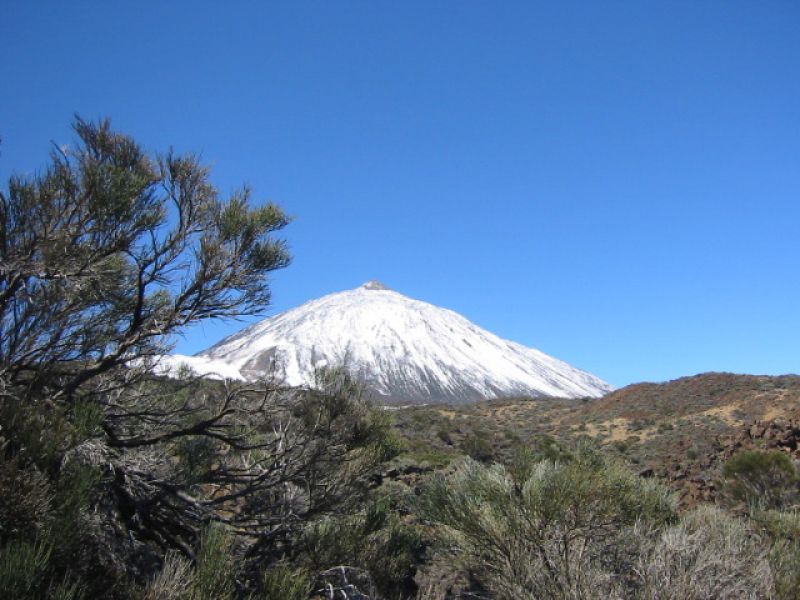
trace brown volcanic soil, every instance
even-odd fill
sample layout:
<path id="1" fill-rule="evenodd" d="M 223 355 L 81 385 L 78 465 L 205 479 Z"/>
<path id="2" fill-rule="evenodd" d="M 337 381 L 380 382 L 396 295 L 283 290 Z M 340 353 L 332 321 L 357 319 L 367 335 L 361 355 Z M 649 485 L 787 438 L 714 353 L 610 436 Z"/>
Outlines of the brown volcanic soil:
<path id="1" fill-rule="evenodd" d="M 567 446 L 586 436 L 645 476 L 653 475 L 668 481 L 678 494 L 681 504 L 688 507 L 702 500 L 713 500 L 717 475 L 722 462 L 733 450 L 735 444 L 755 422 L 800 421 L 800 376 L 789 375 L 780 377 L 708 373 L 656 384 L 648 383 L 631 385 L 611 393 L 598 400 L 541 399 L 521 399 L 490 401 L 466 406 L 428 406 L 403 409 L 394 412 L 396 426 L 407 441 L 408 452 L 400 459 L 405 463 L 444 466 L 453 458 L 469 450 L 489 460 L 506 461 L 518 445 L 532 444 L 548 435 Z"/>

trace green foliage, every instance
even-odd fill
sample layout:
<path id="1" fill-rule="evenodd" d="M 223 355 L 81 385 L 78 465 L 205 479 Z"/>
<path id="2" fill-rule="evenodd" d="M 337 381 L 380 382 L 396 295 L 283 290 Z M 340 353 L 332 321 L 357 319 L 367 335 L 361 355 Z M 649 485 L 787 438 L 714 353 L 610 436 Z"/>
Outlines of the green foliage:
<path id="1" fill-rule="evenodd" d="M 32 176 L 12 176 L 6 193 L 0 192 L 0 379 L 0 543 L 6 565 L 23 556 L 41 587 L 53 596 L 70 595 L 72 573 L 86 583 L 88 595 L 126 596 L 127 573 L 141 574 L 139 559 L 153 565 L 153 553 L 173 549 L 197 559 L 191 569 L 176 553 L 168 552 L 160 584 L 168 597 L 222 598 L 234 595 L 233 538 L 214 527 L 202 534 L 203 525 L 225 514 L 258 550 L 270 554 L 269 545 L 252 542 L 274 530 L 282 533 L 270 543 L 289 544 L 308 513 L 319 514 L 359 494 L 358 482 L 373 465 L 398 451 L 383 416 L 354 394 L 351 380 L 329 377 L 324 390 L 303 395 L 269 386 L 245 389 L 199 381 L 186 372 L 180 383 L 154 380 L 151 357 L 168 351 L 172 337 L 194 323 L 260 312 L 270 302 L 267 274 L 289 263 L 285 243 L 273 237 L 289 220 L 275 204 L 251 208 L 249 189 L 222 200 L 195 156 L 149 155 L 130 137 L 113 131 L 108 121 L 93 123 L 76 118 L 74 126 L 79 142 L 66 151 L 53 151 L 49 166 Z M 171 573 L 188 585 L 171 589 L 164 578 Z M 290 417 L 297 404 L 306 410 L 299 424 Z"/>
<path id="2" fill-rule="evenodd" d="M 80 582 L 73 582 L 66 580 L 58 584 L 53 588 L 49 589 L 47 596 L 48 600 L 80 600 L 86 596 L 83 586 Z"/>
<path id="3" fill-rule="evenodd" d="M 486 467 L 470 459 L 464 461 L 453 475 L 435 477 L 424 491 L 418 506 L 422 516 L 440 525 L 442 534 L 456 547 L 497 598 L 572 598 L 612 591 L 606 562 L 619 556 L 617 543 L 627 530 L 642 521 L 661 527 L 675 519 L 674 507 L 670 494 L 652 481 L 639 479 L 586 446 L 581 446 L 564 462 L 547 460 L 526 462 L 521 455 L 511 471 L 497 465 Z"/>
<path id="4" fill-rule="evenodd" d="M 453 445 L 452 432 L 448 429 L 447 429 L 441 427 L 436 430 L 436 435 L 438 439 L 448 445 Z"/>
<path id="5" fill-rule="evenodd" d="M 0 193 L 0 229 L 2 236 L 0 287 L 0 358 L 6 384 L 32 400 L 50 398 L 51 404 L 75 413 L 76 432 L 92 436 L 101 418 L 85 409 L 86 387 L 96 387 L 102 376 L 130 363 L 130 358 L 156 355 L 168 348 L 169 338 L 191 324 L 217 317 L 233 317 L 262 310 L 269 303 L 268 273 L 289 263 L 285 243 L 270 236 L 289 222 L 275 205 L 251 209 L 247 189 L 223 201 L 208 180 L 209 172 L 194 156 L 148 155 L 132 138 L 113 131 L 108 120 L 94 123 L 75 118 L 74 127 L 79 142 L 69 150 L 52 152 L 49 167 L 30 177 L 12 176 L 6 193 Z M 122 415 L 117 413 L 114 423 L 118 425 Z"/>
<path id="6" fill-rule="evenodd" d="M 767 557 L 768 548 L 749 527 L 745 520 L 733 518 L 713 507 L 701 507 L 686 514 L 679 523 L 665 529 L 641 552 L 636 571 L 640 580 L 639 597 L 650 600 L 671 600 L 675 598 L 686 600 L 704 600 L 711 598 L 739 599 L 743 600 L 772 598 L 773 577 Z"/>
<path id="7" fill-rule="evenodd" d="M 6 597 L 19 599 L 40 597 L 43 591 L 41 588 L 49 565 L 51 548 L 40 541 L 31 542 L 19 540 L 7 544 L 0 549 L 0 586 Z"/>
<path id="8" fill-rule="evenodd" d="M 179 460 L 183 471 L 184 480 L 190 485 L 201 482 L 207 479 L 216 456 L 216 443 L 207 437 L 195 436 L 182 439 L 176 444 L 175 453 Z"/>
<path id="9" fill-rule="evenodd" d="M 757 510 L 752 515 L 753 522 L 764 530 L 769 536 L 773 542 L 769 557 L 775 582 L 776 596 L 779 600 L 800 600 L 800 512 L 794 511 L 766 510 Z"/>
<path id="10" fill-rule="evenodd" d="M 548 435 L 541 435 L 531 438 L 527 444 L 521 444 L 516 446 L 511 458 L 506 467 L 513 481 L 518 482 L 526 481 L 531 475 L 534 468 L 542 461 L 549 461 L 555 463 L 564 464 L 572 461 L 573 454 L 555 439 Z"/>
<path id="11" fill-rule="evenodd" d="M 370 412 L 369 427 L 372 430 L 369 436 L 370 443 L 369 445 L 373 460 L 377 463 L 383 463 L 389 461 L 402 453 L 405 447 L 403 439 L 396 431 L 391 428 L 391 418 L 389 414 L 379 408 L 374 409 Z"/>
<path id="12" fill-rule="evenodd" d="M 412 583 L 413 574 L 423 548 L 423 542 L 415 527 L 402 522 L 391 508 L 389 500 L 384 498 L 368 504 L 363 512 L 356 515 L 327 518 L 312 524 L 307 528 L 301 545 L 306 560 L 311 571 L 319 572 L 342 564 L 367 570 L 377 590 L 388 597 L 396 597 L 399 591 L 408 590 Z"/>
<path id="13" fill-rule="evenodd" d="M 79 514 L 89 508 L 91 495 L 100 481 L 101 477 L 98 468 L 92 466 L 75 464 L 66 466 L 62 471 L 58 480 L 54 497 L 54 505 L 58 516 L 66 521 L 73 522 L 77 521 Z"/>
<path id="14" fill-rule="evenodd" d="M 194 568 L 193 581 L 185 600 L 224 600 L 233 598 L 235 590 L 235 580 L 239 566 L 233 555 L 233 537 L 224 527 L 218 524 L 211 524 L 204 533 Z"/>
<path id="15" fill-rule="evenodd" d="M 144 591 L 143 600 L 229 600 L 235 597 L 236 581 L 240 565 L 233 552 L 233 537 L 221 524 L 211 523 L 204 532 L 194 564 L 173 551 L 166 555 L 161 571 L 148 585 Z"/>
<path id="16" fill-rule="evenodd" d="M 79 600 L 84 597 L 84 590 L 78 582 L 72 582 L 67 579 L 55 580 L 51 577 L 52 565 L 52 544 L 41 539 L 35 539 L 34 541 L 18 540 L 11 541 L 0 547 L 0 589 L 4 593 L 3 597 L 12 600 Z"/>
<path id="17" fill-rule="evenodd" d="M 462 452 L 474 460 L 484 463 L 490 462 L 494 457 L 494 450 L 491 443 L 483 432 L 478 432 L 469 433 L 461 442 L 460 445 Z"/>
<path id="18" fill-rule="evenodd" d="M 0 423 L 5 440 L 3 451 L 8 457 L 17 458 L 27 464 L 32 463 L 42 474 L 51 474 L 57 472 L 65 452 L 76 445 L 78 438 L 69 420 L 69 408 L 45 403 L 33 405 L 22 402 L 16 397 L 0 397 Z"/>
<path id="19" fill-rule="evenodd" d="M 418 505 L 421 516 L 437 524 L 444 548 L 455 549 L 456 558 L 479 580 L 490 597 L 500 600 L 603 598 L 653 600 L 680 598 L 684 600 L 779 598 L 795 598 L 799 562 L 794 539 L 798 526 L 794 515 L 770 512 L 771 527 L 782 539 L 771 548 L 758 534 L 753 522 L 728 516 L 718 509 L 700 508 L 678 519 L 670 493 L 651 479 L 640 479 L 584 444 L 571 452 L 563 452 L 557 460 L 543 459 L 531 448 L 519 450 L 506 468 L 499 465 L 488 467 L 471 460 L 464 461 L 453 474 L 436 476 L 424 490 Z"/>
<path id="20" fill-rule="evenodd" d="M 168 552 L 165 557 L 162 568 L 153 580 L 149 582 L 142 596 L 142 600 L 185 600 L 189 595 L 194 582 L 194 574 L 190 561 L 175 552 Z"/>
<path id="21" fill-rule="evenodd" d="M 402 461 L 416 465 L 423 465 L 438 468 L 444 468 L 457 456 L 453 453 L 436 450 L 427 445 L 419 444 L 414 447 L 408 447 L 411 445 L 407 443 L 403 446 L 403 450 Z"/>
<path id="22" fill-rule="evenodd" d="M 527 506 L 547 522 L 559 521 L 570 523 L 577 528 L 587 527 L 589 522 L 595 521 L 599 524 L 612 523 L 618 526 L 631 525 L 641 518 L 652 523 L 664 523 L 674 518 L 674 509 L 670 495 L 654 481 L 637 478 L 623 467 L 607 460 L 589 446 L 584 445 L 579 447 L 568 462 L 543 461 L 538 463 L 522 486 L 522 493 Z M 594 534 L 601 534 L 602 526 Z"/>
<path id="23" fill-rule="evenodd" d="M 752 513 L 751 517 L 753 521 L 765 530 L 773 540 L 787 540 L 800 542 L 800 512 L 795 510 L 791 511 L 771 510 L 759 510 Z"/>
<path id="24" fill-rule="evenodd" d="M 774 543 L 769 555 L 769 559 L 772 570 L 777 600 L 800 600 L 800 540 L 780 540 Z"/>
<path id="25" fill-rule="evenodd" d="M 790 505 L 800 497 L 800 472 L 789 455 L 778 450 L 750 451 L 740 452 L 731 457 L 723 468 L 724 490 L 727 497 L 737 502 L 743 502 L 751 506 L 766 509 L 779 509 Z"/>
<path id="26" fill-rule="evenodd" d="M 33 463 L 22 468 L 20 455 L 7 458 L 0 457 L 0 553 L 3 566 L 0 578 L 0 589 L 14 590 L 12 597 L 26 598 L 55 597 L 74 598 L 88 586 L 72 580 L 76 566 L 91 571 L 91 565 L 75 564 L 82 554 L 87 532 L 84 526 L 85 512 L 89 505 L 89 499 L 98 482 L 98 471 L 89 467 L 75 464 L 64 466 L 56 479 L 48 479 Z"/>
<path id="27" fill-rule="evenodd" d="M 293 408 L 293 415 L 300 419 L 308 428 L 322 432 L 326 431 L 347 432 L 345 451 L 358 451 L 365 460 L 383 462 L 392 458 L 401 451 L 402 443 L 399 437 L 391 428 L 391 415 L 363 399 L 363 388 L 344 368 L 322 368 L 315 373 L 315 386 L 311 393 L 302 397 Z"/>
<path id="28" fill-rule="evenodd" d="M 312 591 L 312 581 L 307 572 L 301 569 L 293 569 L 284 564 L 278 564 L 265 571 L 262 575 L 260 581 L 260 590 L 258 594 L 251 596 L 251 600 L 307 600 Z"/>
<path id="29" fill-rule="evenodd" d="M 52 153 L 49 165 L 32 176 L 13 176 L 0 198 L 0 541 L 9 589 L 22 590 L 35 579 L 36 593 L 65 598 L 84 588 L 87 596 L 129 597 L 133 578 L 150 596 L 191 600 L 230 598 L 253 586 L 236 586 L 236 573 L 254 574 L 289 552 L 307 521 L 337 509 L 352 508 L 366 494 L 367 478 L 377 464 L 399 453 L 401 443 L 391 431 L 388 415 L 364 400 L 352 379 L 340 370 L 322 372 L 315 390 L 288 390 L 271 381 L 250 385 L 202 381 L 185 371 L 177 382 L 155 377 L 153 358 L 167 352 L 175 335 L 203 321 L 258 313 L 270 304 L 268 274 L 289 264 L 285 243 L 273 236 L 290 221 L 275 204 L 253 208 L 246 187 L 223 200 L 209 181 L 209 171 L 193 155 L 148 154 L 131 138 L 112 129 L 108 120 L 94 123 L 75 118 L 76 145 Z M 234 556 L 239 545 L 247 546 L 248 565 L 240 565 Z M 163 569 L 155 580 L 150 570 L 163 557 Z M 225 520 L 231 529 L 205 525 Z M 27 565 L 14 576 L 10 565 Z"/>
<path id="30" fill-rule="evenodd" d="M 76 444 L 95 437 L 101 435 L 101 428 L 105 415 L 103 408 L 96 403 L 90 401 L 83 400 L 76 402 L 71 412 L 72 427 Z"/>
<path id="31" fill-rule="evenodd" d="M 22 468 L 17 457 L 5 461 L 0 454 L 0 543 L 13 538 L 30 540 L 46 527 L 51 508 L 52 498 L 51 486 L 46 477 L 33 466 Z"/>
<path id="32" fill-rule="evenodd" d="M 666 421 L 662 421 L 658 423 L 657 430 L 658 433 L 663 433 L 674 430 L 674 424 L 670 422 Z"/>
<path id="33" fill-rule="evenodd" d="M 615 440 L 612 445 L 619 453 L 623 454 L 627 453 L 630 448 L 630 446 L 627 440 Z"/>

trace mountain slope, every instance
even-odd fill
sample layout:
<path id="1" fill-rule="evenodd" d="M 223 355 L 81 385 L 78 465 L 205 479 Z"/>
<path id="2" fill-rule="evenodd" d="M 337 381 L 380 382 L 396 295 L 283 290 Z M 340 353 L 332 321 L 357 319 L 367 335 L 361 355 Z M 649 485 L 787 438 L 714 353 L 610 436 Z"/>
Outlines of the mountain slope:
<path id="1" fill-rule="evenodd" d="M 315 367 L 343 365 L 367 385 L 368 390 L 386 402 L 465 402 L 486 398 L 524 395 L 573 397 L 602 395 L 612 389 L 608 384 L 589 374 L 531 348 L 500 338 L 480 328 L 455 312 L 406 297 L 375 282 L 370 282 L 358 288 L 328 295 L 248 327 L 193 357 L 171 357 L 172 362 L 185 362 L 200 373 L 216 373 L 228 377 L 238 375 L 247 379 L 274 373 L 291 385 L 306 385 L 312 382 Z"/>

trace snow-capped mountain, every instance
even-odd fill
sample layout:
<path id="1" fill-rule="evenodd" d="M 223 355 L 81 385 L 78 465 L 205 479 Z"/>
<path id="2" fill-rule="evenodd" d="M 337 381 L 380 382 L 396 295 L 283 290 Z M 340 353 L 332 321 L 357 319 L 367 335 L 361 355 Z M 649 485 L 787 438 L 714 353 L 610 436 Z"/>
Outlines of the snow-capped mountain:
<path id="1" fill-rule="evenodd" d="M 255 379 L 270 373 L 295 387 L 313 383 L 315 369 L 324 366 L 346 366 L 377 398 L 390 403 L 467 402 L 485 398 L 517 396 L 599 397 L 614 388 L 598 378 L 534 349 L 501 338 L 477 326 L 455 312 L 409 298 L 372 281 L 354 289 L 328 295 L 252 325 L 193 357 L 173 355 L 166 361 L 169 368 L 183 362 L 200 374 L 247 379 Z"/>

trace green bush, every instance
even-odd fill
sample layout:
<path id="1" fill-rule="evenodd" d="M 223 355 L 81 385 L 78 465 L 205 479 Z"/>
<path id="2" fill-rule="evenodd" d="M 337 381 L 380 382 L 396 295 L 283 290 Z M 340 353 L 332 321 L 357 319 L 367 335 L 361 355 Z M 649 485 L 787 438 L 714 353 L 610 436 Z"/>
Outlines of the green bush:
<path id="1" fill-rule="evenodd" d="M 283 564 L 279 564 L 263 572 L 260 582 L 260 592 L 249 600 L 307 600 L 312 591 L 312 581 L 306 572 L 302 570 L 294 570 Z"/>
<path id="2" fill-rule="evenodd" d="M 729 517 L 720 510 L 712 507 L 701 507 L 684 516 L 680 522 L 660 533 L 651 548 L 644 547 L 636 571 L 641 580 L 640 598 L 650 600 L 706 600 L 711 598 L 733 600 L 769 599 L 773 597 L 773 577 L 768 560 L 768 546 L 748 526 L 746 520 Z"/>
<path id="3" fill-rule="evenodd" d="M 143 600 L 228 600 L 233 599 L 236 591 L 236 580 L 240 564 L 234 555 L 233 536 L 219 523 L 212 523 L 204 531 L 194 564 L 174 551 L 167 554 L 160 572 L 146 588 L 143 596 Z"/>
<path id="4" fill-rule="evenodd" d="M 627 453 L 630 448 L 629 443 L 625 440 L 616 440 L 611 444 L 619 453 L 623 454 Z"/>
<path id="5" fill-rule="evenodd" d="M 630 566 L 636 548 L 629 548 L 631 529 L 643 521 L 659 527 L 675 519 L 674 504 L 669 492 L 651 480 L 640 479 L 616 464 L 607 461 L 593 449 L 582 444 L 566 461 L 545 460 L 526 463 L 522 455 L 511 471 L 499 465 L 486 467 L 470 459 L 465 460 L 452 475 L 435 477 L 422 493 L 418 506 L 422 516 L 439 525 L 441 534 L 448 544 L 456 547 L 495 599 L 508 599 L 612 597 L 631 573 Z"/>
<path id="6" fill-rule="evenodd" d="M 188 437 L 177 442 L 175 452 L 180 462 L 186 483 L 191 484 L 197 483 L 203 481 L 211 470 L 216 456 L 215 442 L 209 438 L 197 436 L 195 437 Z"/>
<path id="7" fill-rule="evenodd" d="M 41 587 L 49 565 L 51 548 L 40 542 L 15 541 L 5 545 L 0 551 L 0 587 L 6 596 L 12 598 L 38 598 L 43 591 Z"/>
<path id="8" fill-rule="evenodd" d="M 368 572 L 375 588 L 386 597 L 395 597 L 414 588 L 413 576 L 423 548 L 423 542 L 416 528 L 401 521 L 391 506 L 391 499 L 382 498 L 367 505 L 366 510 L 356 515 L 325 518 L 309 526 L 300 545 L 304 560 L 310 570 L 316 573 L 341 565 L 363 569 Z"/>
<path id="9" fill-rule="evenodd" d="M 800 600 L 800 541 L 779 540 L 774 543 L 769 555 L 769 559 L 773 575 L 777 600 Z"/>
<path id="10" fill-rule="evenodd" d="M 800 600 L 800 512 L 792 511 L 767 510 L 754 512 L 752 520 L 767 533 L 773 542 L 769 557 L 775 583 L 776 597 L 780 600 Z"/>
<path id="11" fill-rule="evenodd" d="M 0 548 L 0 589 L 3 593 L 3 597 L 12 600 L 78 600 L 84 597 L 84 590 L 79 584 L 68 579 L 54 580 L 51 575 L 52 565 L 52 546 L 40 539 L 31 542 L 19 540 L 7 543 Z"/>
<path id="12" fill-rule="evenodd" d="M 16 458 L 5 461 L 0 454 L 0 543 L 11 538 L 20 538 L 30 539 L 47 526 L 52 502 L 52 491 L 46 477 L 34 467 L 22 468 Z"/>
<path id="13" fill-rule="evenodd" d="M 187 600 L 224 600 L 233 597 L 238 566 L 232 552 L 233 536 L 218 524 L 211 524 L 205 531 L 196 560 L 193 582 Z"/>
<path id="14" fill-rule="evenodd" d="M 6 445 L 4 454 L 0 454 L 0 561 L 2 565 L 0 577 L 0 590 L 13 590 L 9 597 L 27 598 L 54 597 L 74 598 L 84 591 L 89 595 L 100 590 L 107 591 L 114 586 L 115 573 L 101 567 L 89 558 L 99 548 L 94 542 L 87 512 L 91 496 L 94 492 L 100 477 L 99 471 L 72 460 L 66 460 L 55 474 L 44 474 L 36 463 L 38 458 L 46 467 L 50 462 L 49 455 L 32 453 L 29 447 L 15 447 L 15 453 L 9 453 L 10 445 Z M 33 446 L 39 452 L 43 445 Z"/>
<path id="15" fill-rule="evenodd" d="M 735 502 L 743 502 L 750 506 L 765 509 L 781 509 L 797 501 L 799 496 L 800 472 L 791 457 L 787 454 L 778 450 L 768 451 L 746 451 L 737 453 L 730 458 L 723 468 L 724 485 L 723 490 L 725 497 Z"/>
<path id="16" fill-rule="evenodd" d="M 484 434 L 477 432 L 472 432 L 461 441 L 460 446 L 462 452 L 474 460 L 485 463 L 490 462 L 494 457 L 494 451 L 491 444 Z"/>
<path id="17" fill-rule="evenodd" d="M 194 581 L 194 574 L 190 561 L 173 551 L 166 554 L 161 570 L 145 589 L 142 600 L 184 600 L 188 598 Z"/>
<path id="18" fill-rule="evenodd" d="M 440 428 L 436 430 L 436 435 L 439 440 L 448 445 L 453 445 L 453 441 L 450 429 Z"/>
<path id="19" fill-rule="evenodd" d="M 672 422 L 662 421 L 658 423 L 657 430 L 658 433 L 663 433 L 674 430 L 674 426 Z"/>
<path id="20" fill-rule="evenodd" d="M 800 512 L 794 511 L 766 510 L 756 511 L 751 515 L 754 522 L 764 529 L 773 540 L 800 541 Z"/>

